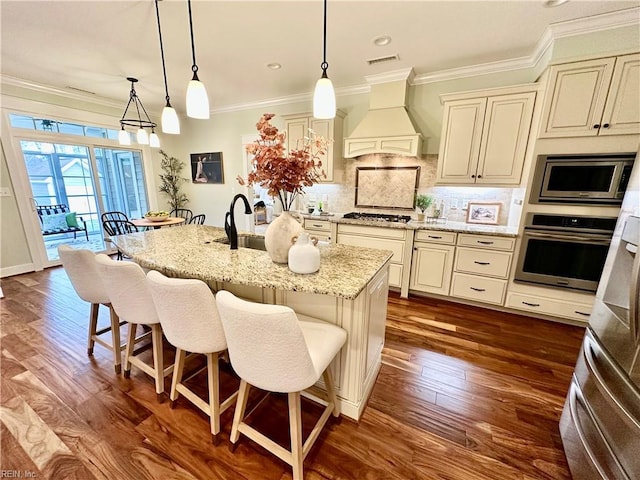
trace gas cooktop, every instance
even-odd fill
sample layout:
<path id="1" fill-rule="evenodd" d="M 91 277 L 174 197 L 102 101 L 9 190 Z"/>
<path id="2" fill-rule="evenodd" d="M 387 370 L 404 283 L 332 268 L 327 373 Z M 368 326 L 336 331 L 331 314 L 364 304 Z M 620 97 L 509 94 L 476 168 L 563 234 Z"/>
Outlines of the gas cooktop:
<path id="1" fill-rule="evenodd" d="M 357 219 L 370 221 L 389 222 L 395 222 L 406 223 L 411 220 L 411 217 L 407 215 L 385 214 L 379 213 L 369 213 L 351 212 L 344 215 L 343 214 L 343 218 L 348 219 Z"/>

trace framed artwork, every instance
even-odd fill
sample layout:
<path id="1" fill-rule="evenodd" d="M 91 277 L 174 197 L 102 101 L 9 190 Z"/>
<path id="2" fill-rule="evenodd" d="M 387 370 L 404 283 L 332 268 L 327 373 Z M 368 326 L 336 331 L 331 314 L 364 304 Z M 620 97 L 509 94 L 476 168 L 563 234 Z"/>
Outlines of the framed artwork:
<path id="1" fill-rule="evenodd" d="M 192 183 L 215 184 L 224 184 L 224 176 L 222 152 L 212 152 L 208 153 L 195 153 L 190 155 L 191 162 L 192 178 Z"/>
<path id="2" fill-rule="evenodd" d="M 501 203 L 487 203 L 469 202 L 466 222 L 474 224 L 498 224 L 498 219 L 501 206 Z"/>

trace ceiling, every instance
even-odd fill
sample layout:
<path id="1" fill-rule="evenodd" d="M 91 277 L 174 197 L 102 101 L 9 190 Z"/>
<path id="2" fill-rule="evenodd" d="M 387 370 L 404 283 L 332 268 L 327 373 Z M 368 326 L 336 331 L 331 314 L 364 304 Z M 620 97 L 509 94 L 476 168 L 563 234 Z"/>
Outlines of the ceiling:
<path id="1" fill-rule="evenodd" d="M 554 8 L 545 7 L 543 0 L 489 1 L 357 1 L 328 0 L 327 72 L 339 93 L 366 84 L 364 77 L 412 67 L 418 77 L 475 65 L 533 57 L 551 24 L 638 7 L 639 1 L 597 1 L 573 0 Z M 127 75 L 141 80 L 135 89 L 149 111 L 161 111 L 165 98 L 154 0 L 122 1 L 1 0 L 1 71 L 4 79 L 19 79 L 76 93 L 87 90 L 97 97 L 125 104 L 129 90 Z M 319 0 L 277 1 L 250 1 L 192 0 L 192 6 L 197 63 L 200 77 L 208 91 L 212 110 L 221 110 L 293 96 L 308 99 L 321 72 L 323 3 Z M 170 96 L 173 105 L 182 116 L 187 83 L 192 76 L 187 0 L 164 0 L 159 3 Z M 399 55 L 398 61 L 369 65 L 366 60 L 393 55 Z M 387 34 L 392 40 L 388 46 L 375 46 L 372 39 Z M 280 63 L 283 67 L 275 71 L 266 67 L 271 62 Z"/>

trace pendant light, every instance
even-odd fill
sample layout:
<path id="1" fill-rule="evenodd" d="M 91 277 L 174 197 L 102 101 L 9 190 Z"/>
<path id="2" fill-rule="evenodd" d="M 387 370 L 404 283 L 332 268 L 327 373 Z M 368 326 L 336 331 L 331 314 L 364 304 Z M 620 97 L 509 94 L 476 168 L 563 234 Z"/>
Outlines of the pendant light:
<path id="1" fill-rule="evenodd" d="M 324 16 L 323 39 L 323 61 L 321 65 L 322 71 L 322 77 L 317 81 L 314 93 L 313 102 L 313 117 L 320 119 L 331 119 L 335 117 L 336 113 L 336 103 L 335 92 L 331 81 L 327 75 L 328 64 L 326 60 L 327 24 L 327 0 L 324 0 Z"/>
<path id="2" fill-rule="evenodd" d="M 193 76 L 188 85 L 186 97 L 186 105 L 187 115 L 192 118 L 201 119 L 209 119 L 210 117 L 208 96 L 204 84 L 199 79 L 197 74 L 198 68 L 196 61 L 192 19 L 191 0 L 188 0 L 189 23 L 192 55 L 192 66 Z"/>
<path id="3" fill-rule="evenodd" d="M 138 144 L 149 144 L 149 136 L 145 128 L 152 128 L 152 135 L 155 135 L 154 130 L 157 124 L 151 121 L 146 111 L 135 90 L 135 84 L 138 80 L 132 77 L 127 77 L 127 80 L 132 83 L 128 102 L 122 117 L 120 121 L 121 129 L 119 133 L 119 143 L 122 145 L 130 145 L 131 141 L 129 133 L 125 130 L 125 126 L 137 127 L 136 137 Z M 137 118 L 126 118 L 129 108 L 133 103 L 137 114 Z M 146 118 L 144 120 L 141 115 L 141 109 Z M 157 139 L 157 147 L 159 147 L 159 139 Z M 153 142 L 156 143 L 156 138 Z"/>
<path id="4" fill-rule="evenodd" d="M 158 4 L 158 0 L 155 0 L 155 4 L 158 28 L 162 64 L 164 80 L 166 105 L 163 109 L 161 118 L 162 132 L 169 134 L 180 134 L 180 126 L 178 117 L 175 110 L 170 103 L 170 97 L 168 91 L 168 87 L 166 70 L 162 36 Z M 150 142 L 155 135 L 159 145 L 159 140 L 156 133 L 152 131 Z M 151 146 L 155 146 L 152 143 Z"/>

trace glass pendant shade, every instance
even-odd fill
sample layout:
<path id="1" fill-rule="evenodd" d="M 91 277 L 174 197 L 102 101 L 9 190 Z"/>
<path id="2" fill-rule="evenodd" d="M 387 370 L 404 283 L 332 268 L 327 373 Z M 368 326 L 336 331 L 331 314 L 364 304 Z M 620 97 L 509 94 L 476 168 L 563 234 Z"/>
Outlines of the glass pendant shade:
<path id="1" fill-rule="evenodd" d="M 336 117 L 336 101 L 335 92 L 331 81 L 325 74 L 317 81 L 313 98 L 313 117 L 320 119 L 331 119 Z"/>
<path id="2" fill-rule="evenodd" d="M 143 145 L 149 144 L 149 137 L 147 133 L 143 128 L 139 128 L 136 135 L 137 143 Z"/>
<path id="3" fill-rule="evenodd" d="M 161 147 L 160 146 L 160 141 L 158 136 L 155 132 L 151 131 L 153 132 L 149 135 L 149 143 L 150 147 L 157 148 Z"/>
<path id="4" fill-rule="evenodd" d="M 209 102 L 205 87 L 203 83 L 196 79 L 192 79 L 188 85 L 186 97 L 186 105 L 187 115 L 192 118 L 201 119 L 210 119 Z"/>
<path id="5" fill-rule="evenodd" d="M 179 119 L 177 113 L 173 107 L 169 106 L 164 106 L 162 113 L 161 121 L 162 127 L 162 132 L 168 134 L 180 134 L 180 128 Z"/>
<path id="6" fill-rule="evenodd" d="M 119 143 L 120 145 L 124 145 L 126 146 L 131 145 L 131 140 L 130 136 L 128 132 L 122 128 L 119 133 L 118 137 Z"/>

